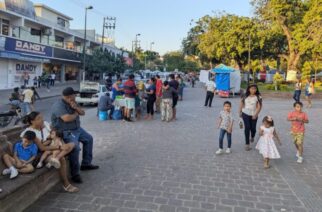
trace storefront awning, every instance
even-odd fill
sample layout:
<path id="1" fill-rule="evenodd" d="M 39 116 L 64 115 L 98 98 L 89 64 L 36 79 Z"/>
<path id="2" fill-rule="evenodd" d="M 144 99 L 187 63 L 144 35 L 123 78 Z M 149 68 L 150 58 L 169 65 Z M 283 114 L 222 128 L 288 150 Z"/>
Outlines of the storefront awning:
<path id="1" fill-rule="evenodd" d="M 19 53 L 15 53 L 6 51 L 0 51 L 0 57 L 3 58 L 13 59 L 18 60 L 30 62 L 34 62 L 45 63 L 50 62 L 50 60 L 45 58 L 34 57 L 30 56 L 23 55 Z"/>

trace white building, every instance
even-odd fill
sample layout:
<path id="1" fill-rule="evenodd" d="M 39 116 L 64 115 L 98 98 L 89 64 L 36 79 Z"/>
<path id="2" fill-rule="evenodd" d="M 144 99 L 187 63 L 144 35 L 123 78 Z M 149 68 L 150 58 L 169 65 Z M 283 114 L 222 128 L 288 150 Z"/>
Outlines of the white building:
<path id="1" fill-rule="evenodd" d="M 81 54 L 84 46 L 84 30 L 74 30 L 70 29 L 70 22 L 72 18 L 43 4 L 34 4 L 28 0 L 2 0 L 0 3 L 0 89 L 7 89 L 22 85 L 23 77 L 27 72 L 30 77 L 29 84 L 32 84 L 32 79 L 43 74 L 55 73 L 57 80 L 62 82 L 78 79 L 82 60 Z M 86 50 L 87 54 L 91 54 L 94 49 L 101 46 L 94 30 L 88 30 L 86 42 Z"/>

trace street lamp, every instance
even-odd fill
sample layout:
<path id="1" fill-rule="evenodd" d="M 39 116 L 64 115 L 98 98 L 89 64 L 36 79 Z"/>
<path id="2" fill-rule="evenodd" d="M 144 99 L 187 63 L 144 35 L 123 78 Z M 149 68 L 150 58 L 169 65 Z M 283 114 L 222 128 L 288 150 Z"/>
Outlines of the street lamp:
<path id="1" fill-rule="evenodd" d="M 89 6 L 85 8 L 85 20 L 84 35 L 84 39 L 83 54 L 83 81 L 85 81 L 85 68 L 86 52 L 86 39 L 87 23 L 87 10 L 89 10 L 93 9 L 93 6 Z"/>
<path id="2" fill-rule="evenodd" d="M 150 45 L 150 50 L 152 53 L 152 45 L 156 44 L 153 42 L 151 42 Z"/>

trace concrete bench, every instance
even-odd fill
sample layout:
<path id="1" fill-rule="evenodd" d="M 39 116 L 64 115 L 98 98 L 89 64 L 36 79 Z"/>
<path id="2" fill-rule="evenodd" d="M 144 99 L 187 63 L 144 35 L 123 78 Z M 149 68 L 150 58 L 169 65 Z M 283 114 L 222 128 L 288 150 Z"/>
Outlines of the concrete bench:
<path id="1" fill-rule="evenodd" d="M 1 212 L 22 211 L 25 209 L 38 199 L 60 181 L 60 179 L 58 171 L 54 169 L 49 170 L 45 168 L 41 168 L 43 169 L 38 169 L 34 172 L 30 174 L 20 174 L 16 179 L 10 180 L 8 176 L 0 176 L 0 188 L 2 188 L 2 192 L 0 194 L 0 208 Z M 11 148 L 20 138 L 20 134 L 24 128 L 19 126 L 4 130 L 0 132 L 0 147 Z M 2 160 L 0 162 L 0 169 L 1 173 L 5 166 Z"/>

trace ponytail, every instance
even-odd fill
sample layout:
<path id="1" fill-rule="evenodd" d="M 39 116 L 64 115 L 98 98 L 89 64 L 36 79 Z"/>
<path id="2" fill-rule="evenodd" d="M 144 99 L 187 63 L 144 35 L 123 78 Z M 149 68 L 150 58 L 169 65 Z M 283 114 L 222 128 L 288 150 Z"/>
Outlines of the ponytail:
<path id="1" fill-rule="evenodd" d="M 33 124 L 31 122 L 35 120 L 36 118 L 40 113 L 41 112 L 33 111 L 32 112 L 26 115 L 22 118 L 22 122 L 25 124 L 29 125 Z"/>

